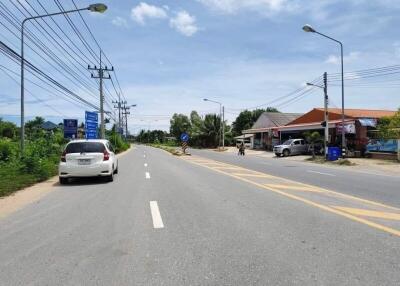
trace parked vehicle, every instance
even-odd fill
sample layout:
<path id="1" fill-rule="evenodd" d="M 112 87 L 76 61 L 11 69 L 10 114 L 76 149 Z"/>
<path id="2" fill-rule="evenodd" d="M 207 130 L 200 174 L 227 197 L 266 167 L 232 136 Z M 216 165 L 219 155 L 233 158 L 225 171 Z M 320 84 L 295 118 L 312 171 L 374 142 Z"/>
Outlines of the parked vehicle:
<path id="1" fill-rule="evenodd" d="M 280 155 L 287 156 L 294 155 L 303 154 L 307 153 L 308 149 L 309 148 L 304 139 L 290 139 L 286 141 L 283 144 L 275 146 L 273 150 L 276 156 L 282 156 Z"/>
<path id="2" fill-rule="evenodd" d="M 59 166 L 59 180 L 60 184 L 64 184 L 68 182 L 69 178 L 80 177 L 95 177 L 97 176 L 104 177 L 109 181 L 113 181 L 114 175 L 118 173 L 118 160 L 115 155 L 113 147 L 108 140 L 74 140 L 67 144 L 61 156 Z"/>

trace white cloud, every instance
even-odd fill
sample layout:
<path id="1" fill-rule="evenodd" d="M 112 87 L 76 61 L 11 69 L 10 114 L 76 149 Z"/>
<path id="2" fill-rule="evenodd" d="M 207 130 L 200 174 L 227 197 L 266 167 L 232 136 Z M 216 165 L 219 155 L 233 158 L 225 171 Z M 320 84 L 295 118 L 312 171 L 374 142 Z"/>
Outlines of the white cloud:
<path id="1" fill-rule="evenodd" d="M 120 27 L 124 27 L 127 28 L 128 26 L 127 20 L 121 17 L 118 16 L 116 17 L 111 21 L 113 25 Z"/>
<path id="2" fill-rule="evenodd" d="M 170 19 L 170 26 L 175 29 L 182 34 L 189 37 L 193 35 L 198 31 L 198 27 L 196 25 L 196 18 L 185 11 L 179 11 L 175 17 Z"/>
<path id="3" fill-rule="evenodd" d="M 257 11 L 264 14 L 271 14 L 283 11 L 291 11 L 295 10 L 298 6 L 297 1 L 293 0 L 196 0 L 201 3 L 215 10 L 225 13 L 233 14 L 241 10 L 248 10 Z"/>
<path id="4" fill-rule="evenodd" d="M 360 52 L 352 52 L 343 58 L 344 62 L 348 63 L 353 62 L 359 59 L 361 54 Z M 334 64 L 340 64 L 341 59 L 340 58 L 339 56 L 334 55 L 330 55 L 325 61 L 325 63 Z"/>
<path id="5" fill-rule="evenodd" d="M 166 12 L 164 8 L 152 5 L 147 4 L 147 3 L 142 2 L 131 10 L 131 18 L 136 22 L 144 26 L 146 18 L 153 19 L 164 19 L 168 18 L 167 12 Z"/>

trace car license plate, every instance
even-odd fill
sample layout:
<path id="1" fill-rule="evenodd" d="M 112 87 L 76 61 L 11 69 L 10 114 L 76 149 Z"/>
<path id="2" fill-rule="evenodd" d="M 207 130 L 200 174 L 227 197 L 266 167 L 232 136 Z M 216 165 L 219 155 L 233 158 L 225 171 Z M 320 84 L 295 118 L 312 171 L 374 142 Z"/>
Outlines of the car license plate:
<path id="1" fill-rule="evenodd" d="M 79 165 L 90 165 L 91 160 L 89 159 L 79 159 L 78 162 Z"/>

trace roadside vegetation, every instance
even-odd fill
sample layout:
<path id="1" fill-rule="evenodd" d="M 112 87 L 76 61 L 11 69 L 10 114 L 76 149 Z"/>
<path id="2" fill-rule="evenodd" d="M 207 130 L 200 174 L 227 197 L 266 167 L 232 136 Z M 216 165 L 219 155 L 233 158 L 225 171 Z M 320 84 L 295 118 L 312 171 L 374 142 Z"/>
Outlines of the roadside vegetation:
<path id="1" fill-rule="evenodd" d="M 59 128 L 49 131 L 43 129 L 44 118 L 37 117 L 25 124 L 26 130 L 25 151 L 24 156 L 21 156 L 19 130 L 16 125 L 10 122 L 4 121 L 0 118 L 0 197 L 8 195 L 18 190 L 23 188 L 45 180 L 57 174 L 59 158 L 64 146 L 68 141 L 63 138 L 63 131 Z M 114 129 L 106 133 L 109 139 L 115 147 L 117 153 L 121 152 L 128 149 L 130 145 L 122 140 L 121 136 L 115 133 Z"/>
<path id="2" fill-rule="evenodd" d="M 222 121 L 218 114 L 207 114 L 201 117 L 197 111 L 192 111 L 189 116 L 182 114 L 174 114 L 170 122 L 170 128 L 169 132 L 158 130 L 149 131 L 141 130 L 139 134 L 133 139 L 137 142 L 148 144 L 160 144 L 170 146 L 178 146 L 180 143 L 180 137 L 183 132 L 188 133 L 190 137 L 188 144 L 191 148 L 215 148 L 219 145 L 219 140 L 222 130 Z M 240 113 L 232 125 L 228 125 L 226 121 L 224 122 L 225 138 L 225 146 L 230 146 L 234 144 L 234 137 L 241 135 L 242 130 L 251 128 L 252 126 L 261 114 L 266 111 L 273 112 L 279 112 L 276 108 L 269 108 L 265 109 L 259 109 L 251 111 L 245 110 Z"/>

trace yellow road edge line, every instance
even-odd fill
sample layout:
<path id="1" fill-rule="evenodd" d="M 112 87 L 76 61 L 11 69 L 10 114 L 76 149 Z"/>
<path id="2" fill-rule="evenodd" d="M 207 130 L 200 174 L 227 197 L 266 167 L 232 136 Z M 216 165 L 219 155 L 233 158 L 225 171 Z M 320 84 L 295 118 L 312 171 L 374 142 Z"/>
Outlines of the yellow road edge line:
<path id="1" fill-rule="evenodd" d="M 324 191 L 319 189 L 320 188 L 312 188 L 301 186 L 284 185 L 278 184 L 263 184 L 267 187 L 279 189 L 284 189 L 303 192 L 311 192 L 320 193 L 324 193 Z"/>
<path id="2" fill-rule="evenodd" d="M 252 177 L 265 178 L 269 178 L 269 176 L 267 175 L 260 174 L 244 173 L 232 173 L 233 175 L 247 177 Z"/>
<path id="3" fill-rule="evenodd" d="M 370 200 L 364 199 L 350 195 L 341 193 L 326 189 L 311 185 L 295 181 L 285 178 L 272 175 L 268 174 L 271 178 L 274 178 L 286 181 L 291 183 L 294 184 L 302 185 L 303 186 L 312 188 L 316 188 L 324 192 L 328 193 L 342 197 L 351 199 L 357 201 L 369 204 L 376 206 L 382 207 L 398 211 L 400 211 L 400 208 L 399 208 L 392 206 L 387 205 L 382 203 L 376 202 Z M 230 164 L 228 164 L 234 167 L 242 168 L 242 169 L 256 173 L 265 174 L 260 172 L 251 170 L 252 169 L 247 169 L 236 165 Z M 218 162 L 220 161 L 215 161 Z"/>
<path id="4" fill-rule="evenodd" d="M 357 208 L 346 207 L 338 206 L 332 206 L 334 205 L 330 206 L 341 211 L 358 216 L 362 216 L 378 218 L 389 220 L 399 220 L 400 222 L 400 213 L 380 212 L 381 211 L 372 210 Z"/>
<path id="5" fill-rule="evenodd" d="M 235 178 L 242 181 L 255 185 L 259 187 L 282 195 L 302 202 L 335 214 L 345 217 L 349 219 L 369 226 L 400 237 L 400 231 L 365 219 L 361 218 L 333 208 L 328 206 L 323 205 L 291 194 L 286 193 L 277 189 L 271 188 L 259 183 L 254 182 L 250 180 L 236 176 L 226 172 L 216 169 L 211 168 L 200 164 L 194 163 L 198 165 L 215 171 Z"/>

